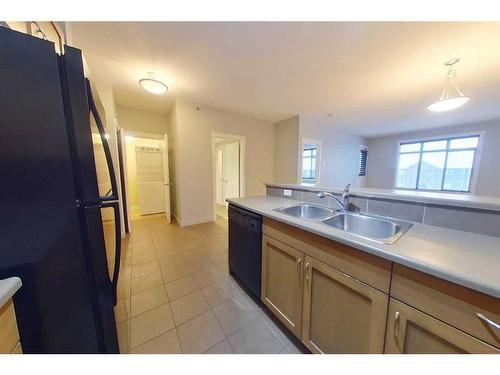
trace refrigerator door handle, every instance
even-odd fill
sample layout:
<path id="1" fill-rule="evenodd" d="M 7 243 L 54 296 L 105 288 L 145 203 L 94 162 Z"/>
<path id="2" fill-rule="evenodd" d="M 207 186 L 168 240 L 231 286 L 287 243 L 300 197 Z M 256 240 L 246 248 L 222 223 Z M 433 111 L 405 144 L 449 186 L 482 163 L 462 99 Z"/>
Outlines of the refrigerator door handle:
<path id="1" fill-rule="evenodd" d="M 113 207 L 114 211 L 115 231 L 115 249 L 114 266 L 112 282 L 113 290 L 113 301 L 115 307 L 117 303 L 117 290 L 121 259 L 121 225 L 120 220 L 119 201 L 107 201 L 100 204 L 101 208 Z"/>
<path id="2" fill-rule="evenodd" d="M 90 112 L 93 116 L 95 120 L 100 136 L 102 143 L 105 156 L 108 167 L 112 194 L 100 197 L 101 201 L 112 201 L 120 199 L 118 196 L 117 183 L 110 150 L 109 144 L 107 139 L 105 130 L 95 103 L 93 97 L 90 82 L 86 77 L 85 81 L 86 85 L 87 97 Z"/>

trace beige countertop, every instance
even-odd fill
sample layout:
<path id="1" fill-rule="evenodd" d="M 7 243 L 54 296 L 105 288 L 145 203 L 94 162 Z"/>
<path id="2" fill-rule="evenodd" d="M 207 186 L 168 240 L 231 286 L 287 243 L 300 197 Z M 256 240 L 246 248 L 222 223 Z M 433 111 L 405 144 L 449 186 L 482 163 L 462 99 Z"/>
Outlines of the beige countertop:
<path id="1" fill-rule="evenodd" d="M 19 290 L 22 285 L 21 279 L 17 277 L 11 277 L 9 278 L 0 280 L 0 308 L 2 308 L 7 301 Z"/>
<path id="2" fill-rule="evenodd" d="M 279 221 L 345 244 L 369 253 L 455 283 L 490 295 L 500 299 L 500 238 L 476 234 L 417 223 L 393 244 L 382 244 L 350 234 L 317 221 L 300 219 L 275 211 L 273 209 L 296 205 L 304 202 L 271 196 L 252 197 L 228 199 L 231 204 Z"/>
<path id="3" fill-rule="evenodd" d="M 496 197 L 482 196 L 469 194 L 436 192 L 408 190 L 388 189 L 364 188 L 351 187 L 350 194 L 370 198 L 381 198 L 432 204 L 460 207 L 483 209 L 496 211 L 500 211 L 500 198 Z M 266 183 L 265 186 L 287 189 L 314 191 L 326 191 L 334 193 L 341 193 L 344 187 L 298 183 L 294 184 L 274 183 Z"/>

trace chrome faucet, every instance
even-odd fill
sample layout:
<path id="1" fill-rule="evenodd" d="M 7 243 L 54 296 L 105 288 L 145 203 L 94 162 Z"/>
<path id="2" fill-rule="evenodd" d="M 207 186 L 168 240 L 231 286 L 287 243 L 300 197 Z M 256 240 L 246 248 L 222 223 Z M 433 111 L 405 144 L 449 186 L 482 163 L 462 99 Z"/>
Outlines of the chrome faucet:
<path id="1" fill-rule="evenodd" d="M 340 208 L 341 212 L 346 212 L 348 211 L 349 203 L 349 199 L 350 195 L 349 194 L 350 184 L 347 184 L 345 188 L 342 192 L 342 197 L 340 201 L 334 194 L 327 192 L 319 192 L 317 196 L 321 199 L 325 198 L 327 196 L 331 196 L 329 197 L 333 198 Z"/>

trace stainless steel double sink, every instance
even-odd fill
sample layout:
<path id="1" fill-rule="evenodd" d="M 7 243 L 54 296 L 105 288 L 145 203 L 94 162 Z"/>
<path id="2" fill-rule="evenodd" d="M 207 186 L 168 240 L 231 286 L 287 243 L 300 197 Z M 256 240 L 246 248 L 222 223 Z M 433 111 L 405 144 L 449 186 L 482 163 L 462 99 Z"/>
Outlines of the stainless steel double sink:
<path id="1" fill-rule="evenodd" d="M 392 244 L 414 225 L 412 223 L 396 219 L 386 217 L 350 212 L 343 212 L 312 204 L 303 203 L 297 205 L 274 210 L 297 218 L 315 221 L 319 221 L 327 225 L 344 231 L 351 234 L 385 244 Z"/>

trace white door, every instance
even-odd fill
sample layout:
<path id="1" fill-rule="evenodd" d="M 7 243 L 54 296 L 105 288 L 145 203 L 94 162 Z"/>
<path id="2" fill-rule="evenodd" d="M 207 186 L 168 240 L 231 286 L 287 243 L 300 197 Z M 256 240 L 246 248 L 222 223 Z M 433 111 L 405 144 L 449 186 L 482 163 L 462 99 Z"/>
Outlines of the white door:
<path id="1" fill-rule="evenodd" d="M 164 201 L 164 178 L 163 153 L 161 148 L 136 146 L 137 181 L 140 214 L 145 215 L 165 212 L 164 211 L 165 206 Z"/>
<path id="2" fill-rule="evenodd" d="M 224 198 L 224 203 L 227 208 L 227 202 L 225 202 L 225 198 L 232 198 L 240 196 L 240 173 L 239 169 L 240 164 L 239 151 L 239 142 L 235 142 L 228 144 L 224 145 L 223 158 L 223 174 L 224 186 L 223 190 Z"/>
<path id="3" fill-rule="evenodd" d="M 164 196 L 165 214 L 168 222 L 171 223 L 171 209 L 170 190 L 171 184 L 169 172 L 169 166 L 168 143 L 168 137 L 166 133 L 164 137 L 163 148 L 163 163 L 164 179 L 164 183 L 163 192 Z"/>

